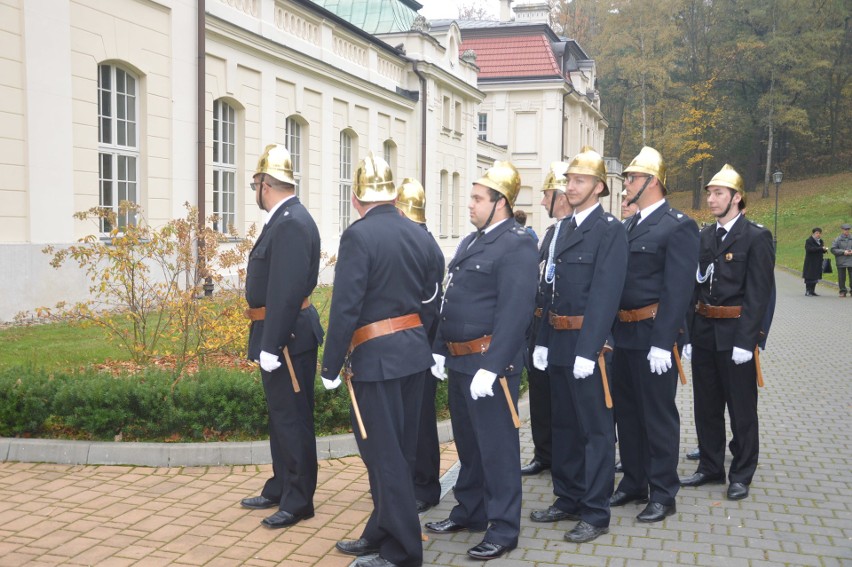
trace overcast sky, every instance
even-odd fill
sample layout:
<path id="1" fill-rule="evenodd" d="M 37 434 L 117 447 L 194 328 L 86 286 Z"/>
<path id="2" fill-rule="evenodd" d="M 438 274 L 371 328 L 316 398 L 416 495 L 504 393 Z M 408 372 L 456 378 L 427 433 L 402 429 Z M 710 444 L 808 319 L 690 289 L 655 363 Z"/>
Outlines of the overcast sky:
<path id="1" fill-rule="evenodd" d="M 428 19 L 457 18 L 459 7 L 474 4 L 482 5 L 496 18 L 499 14 L 499 0 L 418 0 L 424 7 L 418 12 Z"/>

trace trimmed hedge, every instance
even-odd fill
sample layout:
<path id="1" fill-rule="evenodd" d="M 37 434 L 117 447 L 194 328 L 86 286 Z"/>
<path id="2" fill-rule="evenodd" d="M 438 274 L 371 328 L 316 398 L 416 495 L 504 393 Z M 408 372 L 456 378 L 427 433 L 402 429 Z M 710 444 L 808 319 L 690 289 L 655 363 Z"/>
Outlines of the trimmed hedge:
<path id="1" fill-rule="evenodd" d="M 68 372 L 49 373 L 30 367 L 0 368 L 0 436 L 21 437 L 68 438 L 112 441 L 119 434 L 124 441 L 164 441 L 240 440 L 266 438 L 268 426 L 266 404 L 259 373 L 248 373 L 218 368 L 205 369 L 174 384 L 172 374 L 154 369 L 136 375 L 115 377 L 104 373 Z M 315 427 L 318 435 L 327 435 L 351 431 L 347 388 L 326 391 L 317 378 L 315 386 Z M 447 418 L 447 384 L 441 382 L 435 399 L 439 419 Z"/>

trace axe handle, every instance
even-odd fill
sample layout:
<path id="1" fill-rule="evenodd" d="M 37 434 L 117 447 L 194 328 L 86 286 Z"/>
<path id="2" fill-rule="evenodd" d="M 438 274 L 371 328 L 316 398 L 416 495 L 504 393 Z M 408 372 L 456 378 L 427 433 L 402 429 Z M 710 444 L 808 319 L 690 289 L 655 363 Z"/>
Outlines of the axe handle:
<path id="1" fill-rule="evenodd" d="M 362 419 L 350 376 L 346 375 L 345 379 L 349 393 L 353 409 L 359 428 L 362 440 L 367 440 L 367 435 L 366 430 Z"/>
<path id="2" fill-rule="evenodd" d="M 515 408 L 508 386 L 506 378 L 502 375 L 499 380 L 505 395 L 509 408 L 514 426 L 518 430 L 520 427 L 520 422 L 519 417 Z"/>
<path id="3" fill-rule="evenodd" d="M 680 379 L 681 385 L 686 385 L 687 382 L 679 353 L 677 344 L 675 344 L 672 351 L 677 368 Z"/>
<path id="4" fill-rule="evenodd" d="M 295 393 L 300 393 L 300 388 L 287 346 L 285 346 L 283 350 L 283 356 L 287 365 L 291 378 L 292 383 Z"/>
<path id="5" fill-rule="evenodd" d="M 761 367 L 759 357 L 759 346 L 756 346 L 754 352 L 754 357 L 756 369 L 757 380 L 757 384 L 760 388 L 764 387 L 764 381 Z"/>
<path id="6" fill-rule="evenodd" d="M 605 361 L 605 352 L 607 351 L 602 349 L 598 359 L 598 362 L 602 378 L 602 383 L 605 400 L 605 404 L 608 409 L 612 409 L 613 404 L 609 387 Z"/>

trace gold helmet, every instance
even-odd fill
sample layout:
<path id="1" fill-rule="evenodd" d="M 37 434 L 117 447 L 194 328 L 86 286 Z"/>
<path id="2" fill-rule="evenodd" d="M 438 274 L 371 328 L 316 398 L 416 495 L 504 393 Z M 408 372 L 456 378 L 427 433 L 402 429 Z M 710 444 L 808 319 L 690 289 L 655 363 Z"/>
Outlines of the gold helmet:
<path id="1" fill-rule="evenodd" d="M 397 196 L 396 207 L 403 212 L 406 217 L 417 223 L 423 224 L 426 222 L 425 211 L 425 191 L 420 182 L 412 178 L 404 178 L 397 190 Z"/>
<path id="2" fill-rule="evenodd" d="M 584 146 L 581 150 L 571 161 L 566 174 L 575 174 L 588 175 L 596 178 L 603 183 L 604 188 L 600 195 L 601 197 L 609 195 L 609 189 L 607 185 L 607 174 L 605 164 L 601 155 L 589 146 Z"/>
<path id="3" fill-rule="evenodd" d="M 542 191 L 553 190 L 559 191 L 564 193 L 567 185 L 567 171 L 569 163 L 556 161 L 551 163 L 543 184 Z"/>
<path id="4" fill-rule="evenodd" d="M 370 151 L 367 156 L 361 160 L 356 170 L 352 190 L 355 197 L 361 202 L 371 202 L 392 201 L 397 197 L 397 191 L 393 184 L 393 175 L 390 167 L 384 159 L 375 156 Z"/>
<path id="5" fill-rule="evenodd" d="M 505 197 L 510 208 L 513 208 L 520 189 L 521 180 L 517 170 L 509 161 L 495 161 L 493 166 L 486 171 L 484 175 L 473 183 L 482 185 L 496 191 Z"/>
<path id="6" fill-rule="evenodd" d="M 289 152 L 284 145 L 274 144 L 268 144 L 258 161 L 255 174 L 266 174 L 284 183 L 295 185 L 293 174 L 291 157 Z"/>
<path id="7" fill-rule="evenodd" d="M 651 147 L 645 146 L 640 151 L 640 152 L 622 172 L 627 173 L 633 172 L 644 173 L 656 177 L 660 183 L 664 194 L 667 194 L 666 183 L 666 166 L 662 156 L 658 151 Z"/>
<path id="8" fill-rule="evenodd" d="M 705 186 L 705 190 L 712 186 L 720 186 L 732 189 L 741 196 L 741 208 L 745 208 L 746 204 L 746 196 L 743 179 L 735 169 L 730 164 L 725 164 L 720 171 L 716 173 L 709 183 Z"/>

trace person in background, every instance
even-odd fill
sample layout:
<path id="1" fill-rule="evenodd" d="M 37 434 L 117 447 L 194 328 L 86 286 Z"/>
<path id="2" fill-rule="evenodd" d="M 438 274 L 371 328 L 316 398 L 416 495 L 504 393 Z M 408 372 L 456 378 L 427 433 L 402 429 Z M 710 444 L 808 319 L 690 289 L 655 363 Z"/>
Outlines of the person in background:
<path id="1" fill-rule="evenodd" d="M 539 240 L 539 239 L 532 227 L 526 226 L 527 217 L 526 213 L 522 210 L 518 210 L 514 212 L 514 217 L 517 223 L 522 226 L 527 233 L 532 237 L 537 245 Z"/>
<path id="2" fill-rule="evenodd" d="M 439 502 L 441 493 L 440 476 L 440 454 L 435 403 L 437 381 L 428 370 L 424 370 L 424 387 L 417 441 L 417 450 L 414 473 L 415 495 L 418 513 L 424 512 Z M 425 191 L 420 182 L 412 178 L 404 178 L 397 189 L 398 194 L 396 206 L 400 213 L 422 229 L 424 241 L 431 253 L 429 267 L 431 294 L 423 300 L 420 314 L 423 325 L 426 330 L 430 345 L 435 339 L 442 296 L 441 282 L 444 276 L 445 259 L 437 242 L 426 226 L 426 200 Z"/>
<path id="3" fill-rule="evenodd" d="M 259 208 L 268 212 L 263 229 L 250 254 L 246 273 L 246 317 L 252 321 L 249 335 L 248 358 L 259 362 L 269 416 L 269 436 L 273 475 L 265 484 L 260 495 L 243 499 L 240 505 L 250 509 L 279 508 L 276 513 L 262 520 L 264 527 L 283 528 L 314 516 L 313 498 L 316 487 L 318 470 L 314 424 L 314 385 L 318 348 L 323 338 L 318 312 L 309 299 L 317 283 L 320 254 L 320 235 L 314 220 L 295 195 L 291 156 L 283 145 L 267 145 L 259 161 L 251 184 Z"/>
<path id="4" fill-rule="evenodd" d="M 555 247 L 554 236 L 560 228 L 563 220 L 571 215 L 572 209 L 565 192 L 567 181 L 566 173 L 569 164 L 565 162 L 552 162 L 543 183 L 541 204 L 547 212 L 548 217 L 557 221 L 548 227 L 540 243 L 539 252 L 539 282 L 534 319 L 528 345 L 530 356 L 534 350 L 536 337 L 544 321 L 543 316 L 547 311 L 551 298 L 555 273 L 555 260 L 552 256 Z M 528 374 L 530 410 L 530 425 L 534 448 L 534 457 L 529 463 L 521 467 L 521 475 L 535 475 L 552 467 L 552 416 L 550 378 L 548 371 L 536 368 L 532 363 L 527 366 Z"/>
<path id="5" fill-rule="evenodd" d="M 823 271 L 823 256 L 828 250 L 821 238 L 822 229 L 816 226 L 812 231 L 812 235 L 805 242 L 805 257 L 803 267 L 802 276 L 805 282 L 806 289 L 805 296 L 819 296 L 815 291 L 815 286 L 822 277 Z"/>
<path id="6" fill-rule="evenodd" d="M 840 226 L 842 232 L 833 242 L 831 248 L 831 253 L 835 254 L 839 288 L 839 297 L 847 297 L 847 276 L 850 284 L 850 288 L 852 288 L 852 236 L 850 236 L 850 229 L 852 225 L 845 223 Z"/>

